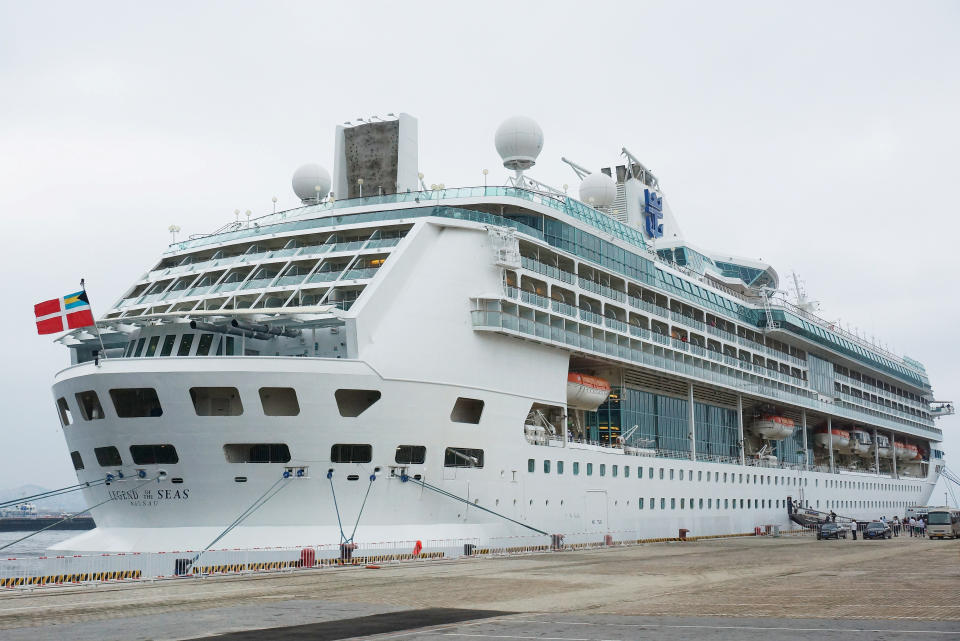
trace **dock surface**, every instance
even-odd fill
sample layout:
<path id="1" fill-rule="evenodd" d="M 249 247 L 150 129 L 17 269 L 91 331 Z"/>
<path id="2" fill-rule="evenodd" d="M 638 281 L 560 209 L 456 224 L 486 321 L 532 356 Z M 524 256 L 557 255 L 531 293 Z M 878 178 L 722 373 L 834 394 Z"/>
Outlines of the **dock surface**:
<path id="1" fill-rule="evenodd" d="M 354 567 L 301 570 L 280 574 L 195 578 L 140 583 L 0 592 L 0 637 L 6 641 L 61 639 L 88 640 L 259 639 L 312 639 L 380 638 L 401 639 L 549 639 L 576 641 L 647 639 L 916 639 L 960 639 L 960 541 L 933 541 L 903 537 L 882 541 L 820 541 L 806 537 L 754 537 L 470 559 L 389 564 L 377 569 Z"/>

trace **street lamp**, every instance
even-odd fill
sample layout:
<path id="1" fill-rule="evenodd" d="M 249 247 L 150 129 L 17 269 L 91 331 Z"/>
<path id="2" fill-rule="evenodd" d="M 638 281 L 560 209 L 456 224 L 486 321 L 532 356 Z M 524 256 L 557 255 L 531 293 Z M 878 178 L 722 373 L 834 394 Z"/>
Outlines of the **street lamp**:
<path id="1" fill-rule="evenodd" d="M 362 198 L 362 189 L 364 181 L 363 178 L 358 178 L 357 181 L 358 186 L 359 190 L 359 197 Z"/>
<path id="2" fill-rule="evenodd" d="M 273 208 L 273 212 L 275 215 L 276 211 L 276 208 L 278 200 L 278 197 L 274 196 L 272 198 Z"/>
<path id="3" fill-rule="evenodd" d="M 486 190 L 487 184 L 487 177 L 489 172 L 488 169 L 484 169 L 483 168 L 482 173 L 484 177 L 484 186 Z"/>

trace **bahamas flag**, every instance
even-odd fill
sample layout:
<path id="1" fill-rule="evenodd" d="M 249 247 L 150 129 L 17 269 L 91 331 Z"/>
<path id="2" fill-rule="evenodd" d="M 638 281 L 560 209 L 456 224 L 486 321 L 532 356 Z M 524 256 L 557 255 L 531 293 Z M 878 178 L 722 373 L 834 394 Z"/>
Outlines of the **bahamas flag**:
<path id="1" fill-rule="evenodd" d="M 95 325 L 94 320 L 87 295 L 85 291 L 79 291 L 60 298 L 53 299 L 36 304 L 35 309 L 36 323 L 38 334 L 48 334 L 61 332 L 65 330 Z"/>

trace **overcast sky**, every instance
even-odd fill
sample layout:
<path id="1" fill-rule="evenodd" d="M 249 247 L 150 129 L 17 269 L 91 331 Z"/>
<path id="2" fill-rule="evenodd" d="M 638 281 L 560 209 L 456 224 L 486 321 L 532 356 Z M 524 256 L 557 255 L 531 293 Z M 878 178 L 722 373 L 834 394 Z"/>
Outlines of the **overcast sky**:
<path id="1" fill-rule="evenodd" d="M 841 319 L 926 365 L 939 399 L 960 398 L 957 283 L 958 271 L 956 186 L 960 108 L 960 2 L 893 3 L 521 2 L 427 3 L 203 2 L 0 2 L 0 205 L 4 226 L 3 264 L 5 312 L 0 318 L 6 364 L 0 373 L 0 488 L 29 481 L 53 487 L 75 481 L 49 390 L 54 373 L 68 364 L 68 351 L 34 332 L 32 304 L 73 291 L 85 276 L 95 312 L 103 313 L 165 248 L 174 222 L 187 234 L 210 231 L 233 219 L 234 208 L 267 214 L 275 195 L 286 208 L 296 204 L 289 178 L 296 166 L 314 160 L 332 169 L 334 126 L 357 117 L 405 111 L 420 119 L 420 165 L 428 184 L 482 185 L 482 168 L 501 181 L 506 175 L 493 148 L 493 133 L 502 118 L 518 113 L 536 118 L 545 132 L 544 150 L 531 175 L 554 185 L 577 184 L 561 154 L 593 169 L 616 164 L 625 145 L 658 175 L 688 240 L 706 247 L 768 261 L 784 276 L 795 268 L 830 320 Z M 948 459 L 960 471 L 960 418 L 941 419 Z"/>

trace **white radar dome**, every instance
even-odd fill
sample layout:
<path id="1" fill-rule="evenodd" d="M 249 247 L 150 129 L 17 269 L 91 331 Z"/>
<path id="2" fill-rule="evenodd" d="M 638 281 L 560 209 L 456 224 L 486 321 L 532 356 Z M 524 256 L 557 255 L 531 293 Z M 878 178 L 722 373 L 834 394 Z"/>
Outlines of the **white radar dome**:
<path id="1" fill-rule="evenodd" d="M 293 192 L 304 202 L 315 202 L 326 197 L 330 190 L 332 182 L 329 172 L 319 164 L 309 163 L 301 166 L 293 173 L 292 184 Z"/>
<path id="2" fill-rule="evenodd" d="M 579 196 L 581 201 L 595 207 L 606 208 L 612 205 L 616 197 L 617 192 L 616 184 L 612 178 L 601 172 L 588 174 L 582 181 L 579 187 Z"/>
<path id="3" fill-rule="evenodd" d="M 497 129 L 495 135 L 495 145 L 498 153 L 502 158 L 504 167 L 518 172 L 532 167 L 543 147 L 544 135 L 539 125 L 533 119 L 523 116 L 514 116 L 503 121 Z"/>

